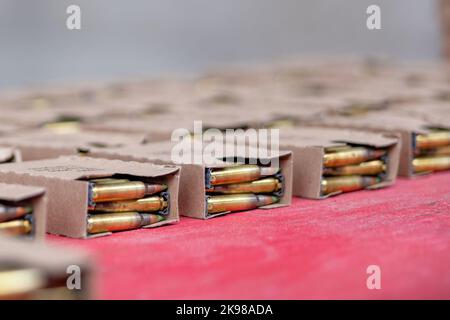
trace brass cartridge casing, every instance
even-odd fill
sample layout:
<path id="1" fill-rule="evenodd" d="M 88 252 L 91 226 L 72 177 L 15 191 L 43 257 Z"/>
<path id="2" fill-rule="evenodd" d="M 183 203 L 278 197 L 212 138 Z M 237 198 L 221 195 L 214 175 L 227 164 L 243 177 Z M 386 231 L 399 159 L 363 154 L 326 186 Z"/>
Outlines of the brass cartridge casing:
<path id="1" fill-rule="evenodd" d="M 275 203 L 279 201 L 279 197 L 268 195 L 242 194 L 235 194 L 231 195 L 223 195 L 211 196 L 207 197 L 207 209 L 210 214 L 214 213 L 227 212 L 241 211 L 255 209 L 255 208 Z"/>
<path id="2" fill-rule="evenodd" d="M 163 197 L 157 196 L 152 196 L 150 197 L 134 200 L 115 201 L 109 202 L 102 202 L 94 204 L 94 206 L 90 207 L 89 210 L 101 212 L 128 212 L 132 211 L 143 212 L 150 212 L 161 211 L 168 207 L 167 201 Z"/>
<path id="3" fill-rule="evenodd" d="M 435 148 L 431 149 L 428 149 L 424 150 L 416 149 L 417 152 L 416 153 L 417 156 L 450 156 L 450 146 L 444 146 L 442 147 Z"/>
<path id="4" fill-rule="evenodd" d="M 276 178 L 265 178 L 249 182 L 240 183 L 216 186 L 212 188 L 207 190 L 207 192 L 226 194 L 249 193 L 272 193 L 278 191 L 282 189 L 282 183 Z"/>
<path id="5" fill-rule="evenodd" d="M 438 171 L 449 170 L 450 168 L 450 156 L 438 156 L 436 157 L 426 157 L 416 158 L 412 161 L 414 169 L 414 172 L 418 173 L 421 172 L 434 171 Z"/>
<path id="6" fill-rule="evenodd" d="M 97 179 L 89 180 L 89 181 L 96 184 L 111 184 L 126 183 L 131 181 L 127 179 L 123 179 L 107 178 L 99 178 L 101 179 Z"/>
<path id="7" fill-rule="evenodd" d="M 359 190 L 372 185 L 379 183 L 381 179 L 377 177 L 365 176 L 358 176 L 350 176 L 334 177 L 326 178 L 322 179 L 321 186 L 321 190 L 323 195 L 329 194 L 335 192 L 346 192 Z"/>
<path id="8" fill-rule="evenodd" d="M 167 189 L 167 185 L 159 184 L 147 184 L 143 182 L 139 181 L 131 181 L 124 183 L 119 183 L 93 184 L 92 187 L 91 200 L 94 202 L 103 202 L 123 200 L 139 199 L 147 195 L 158 193 Z"/>
<path id="9" fill-rule="evenodd" d="M 264 167 L 256 165 L 238 165 L 236 166 L 232 166 L 219 169 L 213 169 L 211 172 L 210 181 L 211 185 L 219 185 L 236 183 L 252 181 L 256 180 L 264 176 L 269 176 L 277 174 L 279 172 L 279 168 L 271 167 Z"/>
<path id="10" fill-rule="evenodd" d="M 3 222 L 15 219 L 21 218 L 26 215 L 32 212 L 32 208 L 31 207 L 11 206 L 0 204 L 0 223 Z"/>
<path id="11" fill-rule="evenodd" d="M 416 136 L 416 147 L 420 149 L 427 149 L 440 147 L 445 146 L 449 146 L 450 144 L 450 131 L 435 131 L 437 132 L 432 132 L 428 134 L 420 134 Z"/>
<path id="12" fill-rule="evenodd" d="M 362 147 L 355 147 L 350 149 L 331 153 L 327 153 L 324 155 L 323 162 L 324 167 L 335 167 L 356 164 L 366 161 L 374 159 L 380 158 L 386 154 L 386 150 L 376 149 L 370 149 Z"/>
<path id="13" fill-rule="evenodd" d="M 363 162 L 356 165 L 351 165 L 339 167 L 331 168 L 324 168 L 323 173 L 325 175 L 345 176 L 346 175 L 376 175 L 385 172 L 386 166 L 384 162 L 380 160 L 375 160 L 371 161 Z"/>
<path id="14" fill-rule="evenodd" d="M 91 215 L 88 216 L 87 227 L 87 232 L 90 234 L 105 232 L 109 232 L 129 230 L 140 228 L 144 226 L 152 224 L 164 220 L 164 217 L 154 214 L 150 214 L 134 212 L 124 212 L 120 213 L 101 214 Z"/>
<path id="15" fill-rule="evenodd" d="M 10 235 L 24 235 L 29 234 L 32 230 L 32 225 L 30 221 L 25 219 L 22 219 L 18 220 L 14 220 L 0 223 L 0 232 L 4 232 Z"/>
<path id="16" fill-rule="evenodd" d="M 39 289 L 45 285 L 45 280 L 42 274 L 39 270 L 35 269 L 18 269 L 14 270 L 0 270 L 0 300 L 7 299 L 24 299 L 28 298 L 30 294 L 34 291 Z"/>

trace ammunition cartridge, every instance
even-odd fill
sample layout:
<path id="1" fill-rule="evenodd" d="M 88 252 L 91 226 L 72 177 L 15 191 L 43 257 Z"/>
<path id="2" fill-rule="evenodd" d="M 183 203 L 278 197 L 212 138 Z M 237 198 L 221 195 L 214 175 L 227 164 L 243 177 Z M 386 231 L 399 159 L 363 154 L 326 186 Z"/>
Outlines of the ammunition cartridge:
<path id="1" fill-rule="evenodd" d="M 257 208 L 263 206 L 275 203 L 279 201 L 279 197 L 275 196 L 267 195 L 243 194 L 235 194 L 231 195 L 227 195 L 207 196 L 207 210 L 209 214 L 224 212 L 229 212 L 249 210 Z"/>
<path id="2" fill-rule="evenodd" d="M 365 161 L 380 158 L 386 154 L 386 150 L 376 149 L 371 149 L 360 147 L 355 147 L 350 149 L 337 152 L 329 153 L 325 153 L 323 163 L 324 167 L 336 167 L 355 164 L 358 164 Z"/>
<path id="3" fill-rule="evenodd" d="M 414 172 L 418 173 L 421 172 L 434 171 L 438 171 L 449 170 L 450 168 L 450 156 L 439 156 L 437 157 L 425 157 L 417 158 L 413 159 L 413 162 Z"/>
<path id="4" fill-rule="evenodd" d="M 321 190 L 323 195 L 329 194 L 335 192 L 341 191 L 342 192 L 346 192 L 359 190 L 372 185 L 379 183 L 381 179 L 377 177 L 365 176 L 358 176 L 350 176 L 334 177 L 326 178 L 322 179 L 321 186 Z"/>
<path id="5" fill-rule="evenodd" d="M 256 180 L 264 176 L 271 176 L 276 174 L 279 172 L 279 168 L 271 167 L 264 167 L 256 165 L 239 165 L 218 169 L 213 169 L 210 174 L 209 181 L 211 185 L 219 185 L 252 181 Z"/>
<path id="6" fill-rule="evenodd" d="M 374 161 L 363 162 L 359 164 L 332 168 L 324 168 L 323 173 L 325 175 L 334 175 L 338 176 L 355 175 L 376 175 L 385 172 L 386 166 L 384 162 L 380 160 L 372 160 Z"/>
<path id="7" fill-rule="evenodd" d="M 265 178 L 249 182 L 240 183 L 216 186 L 212 188 L 207 190 L 207 192 L 226 194 L 249 193 L 272 193 L 278 191 L 282 189 L 282 185 L 281 181 L 276 178 Z"/>
<path id="8" fill-rule="evenodd" d="M 0 223 L 0 232 L 4 232 L 10 235 L 23 235 L 31 233 L 32 229 L 32 225 L 30 221 L 25 219 L 21 219 L 19 220 L 14 220 L 6 222 Z"/>
<path id="9" fill-rule="evenodd" d="M 417 152 L 415 154 L 418 156 L 446 156 L 446 155 L 450 156 L 450 146 L 443 146 L 445 147 L 441 147 L 430 149 L 416 149 Z"/>
<path id="10" fill-rule="evenodd" d="M 20 207 L 11 206 L 0 204 L 0 223 L 3 222 L 15 219 L 18 219 L 32 212 L 32 208 L 30 207 Z"/>
<path id="11" fill-rule="evenodd" d="M 168 207 L 167 200 L 160 196 L 153 196 L 136 200 L 115 201 L 109 202 L 104 202 L 96 203 L 88 209 L 92 211 L 105 212 L 128 212 L 132 211 L 143 212 L 150 212 L 161 211 Z"/>
<path id="12" fill-rule="evenodd" d="M 153 214 L 142 213 L 134 212 L 123 212 L 121 213 L 100 214 L 92 215 L 88 215 L 87 225 L 87 229 L 88 233 L 92 234 L 104 232 L 108 232 L 121 231 L 135 229 L 158 222 L 164 220 L 164 217 L 159 215 Z"/>
<path id="13" fill-rule="evenodd" d="M 36 290 L 40 289 L 45 283 L 44 278 L 42 274 L 39 270 L 33 269 L 18 269 L 14 270 L 0 270 L 0 300 L 7 299 L 20 299 L 27 298 L 29 294 Z"/>
<path id="14" fill-rule="evenodd" d="M 427 149 L 440 147 L 445 146 L 449 146 L 450 144 L 450 131 L 437 131 L 427 134 L 420 134 L 416 136 L 416 147 L 420 149 Z"/>
<path id="15" fill-rule="evenodd" d="M 90 200 L 93 202 L 105 202 L 121 200 L 125 200 L 138 199 L 143 197 L 147 195 L 158 193 L 167 189 L 167 185 L 161 184 L 147 184 L 141 181 L 129 181 L 131 182 L 120 183 L 92 184 Z"/>

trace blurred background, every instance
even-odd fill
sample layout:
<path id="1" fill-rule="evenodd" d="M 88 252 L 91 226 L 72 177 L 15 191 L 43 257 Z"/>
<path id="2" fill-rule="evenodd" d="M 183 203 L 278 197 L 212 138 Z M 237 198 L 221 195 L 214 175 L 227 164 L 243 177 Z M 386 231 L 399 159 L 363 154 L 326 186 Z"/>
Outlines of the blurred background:
<path id="1" fill-rule="evenodd" d="M 381 55 L 401 60 L 438 60 L 442 51 L 442 32 L 438 0 L 318 0 L 312 1 L 290 0 L 231 0 L 223 1 L 201 0 L 179 1 L 172 0 L 158 1 L 140 0 L 129 1 L 107 0 L 45 0 L 35 1 L 13 0 L 0 0 L 0 88 L 67 83 L 88 80 L 112 80 L 136 76 L 156 76 L 162 74 L 194 74 L 214 66 L 232 63 L 265 62 L 285 57 L 316 54 L 333 55 Z M 366 7 L 374 3 L 381 7 L 382 30 L 369 31 L 366 27 Z M 72 4 L 80 5 L 82 12 L 82 29 L 73 31 L 66 28 L 66 8 Z"/>

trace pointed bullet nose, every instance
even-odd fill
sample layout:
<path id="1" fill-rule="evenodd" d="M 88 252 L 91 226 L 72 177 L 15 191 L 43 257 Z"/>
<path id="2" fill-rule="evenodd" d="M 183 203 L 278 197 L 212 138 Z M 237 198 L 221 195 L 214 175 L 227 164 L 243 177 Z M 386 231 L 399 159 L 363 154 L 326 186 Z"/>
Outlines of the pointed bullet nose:
<path id="1" fill-rule="evenodd" d="M 385 153 L 388 151 L 381 149 L 377 149 L 372 151 L 372 157 L 373 159 L 378 158 L 380 158 L 387 154 Z"/>
<path id="2" fill-rule="evenodd" d="M 276 203 L 279 201 L 279 197 L 271 195 L 259 195 L 257 196 L 258 202 L 258 207 L 268 205 L 275 203 Z"/>
<path id="3" fill-rule="evenodd" d="M 278 167 L 260 167 L 260 175 L 263 176 L 269 176 L 276 175 L 280 170 L 280 168 Z"/>

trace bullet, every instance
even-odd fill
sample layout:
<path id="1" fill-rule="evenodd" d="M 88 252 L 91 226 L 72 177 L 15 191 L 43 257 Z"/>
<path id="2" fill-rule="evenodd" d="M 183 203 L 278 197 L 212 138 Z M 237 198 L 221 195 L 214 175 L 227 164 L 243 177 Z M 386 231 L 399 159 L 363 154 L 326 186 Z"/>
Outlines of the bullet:
<path id="1" fill-rule="evenodd" d="M 40 271 L 36 269 L 20 269 L 12 270 L 6 269 L 8 270 L 0 270 L 0 300 L 7 299 L 21 299 L 28 298 L 31 293 L 36 290 L 40 289 L 45 283 L 44 277 Z"/>
<path id="2" fill-rule="evenodd" d="M 209 181 L 211 185 L 219 185 L 237 183 L 244 182 L 253 181 L 265 176 L 271 176 L 276 174 L 279 172 L 279 168 L 271 167 L 264 167 L 256 165 L 239 165 L 218 169 L 212 169 L 210 174 Z"/>
<path id="3" fill-rule="evenodd" d="M 280 180 L 276 178 L 265 178 L 249 182 L 240 183 L 216 186 L 212 188 L 207 190 L 207 192 L 226 194 L 249 193 L 271 193 L 276 192 L 282 189 L 282 184 Z"/>
<path id="4" fill-rule="evenodd" d="M 275 203 L 279 201 L 279 197 L 275 196 L 267 195 L 243 194 L 235 194 L 231 195 L 227 195 L 207 196 L 207 209 L 209 214 L 224 212 L 229 212 L 249 210 L 257 208 L 263 206 Z"/>
<path id="5" fill-rule="evenodd" d="M 32 208 L 30 207 L 11 206 L 0 204 L 0 223 L 3 222 L 15 219 L 19 219 L 32 212 Z"/>
<path id="6" fill-rule="evenodd" d="M 30 221 L 25 219 L 21 219 L 19 220 L 14 220 L 6 222 L 0 223 L 0 232 L 4 232 L 10 235 L 23 235 L 31 233 L 32 229 L 32 225 Z"/>
<path id="7" fill-rule="evenodd" d="M 421 156 L 444 156 L 449 155 L 450 157 L 450 146 L 443 146 L 445 147 L 440 147 L 432 149 L 423 150 L 417 149 L 416 155 Z"/>
<path id="8" fill-rule="evenodd" d="M 449 146 L 450 144 L 450 131 L 438 131 L 427 134 L 420 134 L 416 136 L 416 147 L 420 149 L 427 149 L 445 146 Z"/>
<path id="9" fill-rule="evenodd" d="M 158 193 L 167 189 L 167 185 L 163 184 L 147 184 L 141 181 L 129 181 L 131 182 L 117 183 L 110 183 L 100 184 L 96 183 L 92 184 L 91 195 L 90 199 L 94 202 L 105 202 L 123 200 L 127 200 L 143 198 L 145 195 L 149 195 L 153 194 Z"/>
<path id="10" fill-rule="evenodd" d="M 380 160 L 372 160 L 374 161 L 363 162 L 359 164 L 332 168 L 324 168 L 323 173 L 325 175 L 345 176 L 350 175 L 376 175 L 385 172 L 386 166 L 384 162 Z"/>
<path id="11" fill-rule="evenodd" d="M 380 158 L 386 154 L 386 150 L 376 149 L 371 149 L 360 147 L 355 147 L 347 150 L 339 151 L 340 152 L 326 153 L 324 156 L 324 167 L 336 167 L 355 164 L 358 164 L 365 161 Z"/>
<path id="12" fill-rule="evenodd" d="M 449 170 L 450 168 L 450 156 L 439 156 L 437 157 L 427 157 L 415 158 L 413 161 L 414 172 L 419 173 L 417 172 L 438 171 Z"/>
<path id="13" fill-rule="evenodd" d="M 92 234 L 104 232 L 111 232 L 128 230 L 137 229 L 147 225 L 153 224 L 158 222 L 164 220 L 164 217 L 159 215 L 153 214 L 142 213 L 134 212 L 124 212 L 120 213 L 101 214 L 91 215 L 88 216 L 87 227 L 88 234 Z"/>
<path id="14" fill-rule="evenodd" d="M 136 200 L 115 201 L 111 202 L 106 202 L 96 203 L 88 209 L 92 211 L 105 212 L 127 212 L 131 211 L 144 212 L 150 212 L 161 211 L 167 208 L 168 203 L 163 197 L 159 196 L 153 196 L 151 197 L 143 198 Z"/>
<path id="15" fill-rule="evenodd" d="M 344 192 L 354 191 L 359 190 L 364 188 L 381 182 L 381 179 L 377 177 L 365 176 L 360 176 L 354 175 L 356 176 L 350 176 L 334 177 L 326 178 L 322 179 L 321 186 L 321 190 L 323 195 L 339 191 Z"/>

